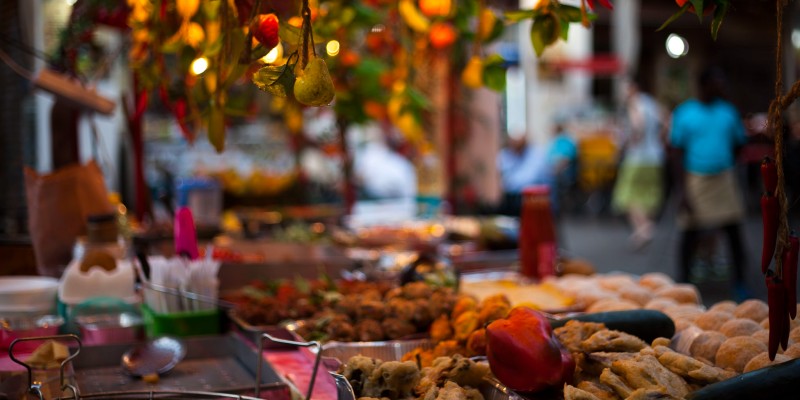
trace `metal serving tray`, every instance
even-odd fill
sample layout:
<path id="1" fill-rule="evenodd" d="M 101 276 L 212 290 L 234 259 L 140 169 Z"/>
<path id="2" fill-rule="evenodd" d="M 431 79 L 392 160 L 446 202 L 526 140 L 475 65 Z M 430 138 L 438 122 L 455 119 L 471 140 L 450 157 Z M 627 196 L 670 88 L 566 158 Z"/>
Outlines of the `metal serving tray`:
<path id="1" fill-rule="evenodd" d="M 242 334 L 254 343 L 257 343 L 261 340 L 262 334 L 266 333 L 276 338 L 287 340 L 299 340 L 298 336 L 289 330 L 286 326 L 276 325 L 252 325 L 239 316 L 235 309 L 228 310 L 228 317 Z M 264 341 L 264 349 L 291 349 L 297 346 L 271 341 Z M 296 324 L 295 322 L 288 325 Z"/>
<path id="2" fill-rule="evenodd" d="M 345 364 L 351 357 L 360 355 L 385 361 L 399 361 L 407 353 L 417 348 L 421 348 L 425 350 L 434 348 L 433 342 L 427 338 L 420 339 L 365 342 L 328 342 L 322 345 L 322 356 L 334 358 Z"/>
<path id="3" fill-rule="evenodd" d="M 129 349 L 131 345 L 86 346 L 82 348 L 80 355 L 73 360 L 74 381 L 81 393 L 87 394 L 118 391 L 122 389 L 130 391 L 144 390 L 151 391 L 197 391 L 220 392 L 245 395 L 253 393 L 256 380 L 257 361 L 260 356 L 255 349 L 233 335 L 224 335 L 181 339 L 186 348 L 186 357 L 170 372 L 162 376 L 156 384 L 147 383 L 140 379 L 126 375 L 122 370 L 120 362 L 123 353 Z M 269 399 L 291 399 L 289 387 L 268 364 L 264 361 L 260 376 L 262 394 Z"/>

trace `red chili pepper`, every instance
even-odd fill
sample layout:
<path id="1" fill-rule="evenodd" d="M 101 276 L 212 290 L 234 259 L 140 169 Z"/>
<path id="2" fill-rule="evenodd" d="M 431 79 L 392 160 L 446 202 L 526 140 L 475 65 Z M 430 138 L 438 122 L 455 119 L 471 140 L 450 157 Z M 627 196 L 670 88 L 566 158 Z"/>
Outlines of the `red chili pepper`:
<path id="1" fill-rule="evenodd" d="M 789 247 L 785 252 L 783 256 L 783 281 L 786 288 L 786 304 L 790 318 L 795 320 L 797 313 L 797 281 L 798 253 L 800 250 L 800 239 L 792 232 L 789 238 Z"/>
<path id="2" fill-rule="evenodd" d="M 767 193 L 762 195 L 760 203 L 761 203 L 763 230 L 763 237 L 761 267 L 762 274 L 766 274 L 768 268 L 774 253 L 777 240 L 778 220 L 779 210 L 777 198 Z"/>
<path id="3" fill-rule="evenodd" d="M 766 192 L 770 194 L 774 194 L 777 187 L 777 170 L 776 163 L 769 157 L 764 157 L 761 164 L 761 170 L 762 178 Z"/>
<path id="4" fill-rule="evenodd" d="M 280 40 L 279 35 L 279 22 L 277 16 L 271 13 L 272 14 L 259 15 L 254 19 L 253 24 L 250 29 L 251 29 L 255 38 L 267 49 L 271 49 L 277 46 Z"/>
<path id="5" fill-rule="evenodd" d="M 768 311 L 769 323 L 769 336 L 768 353 L 770 360 L 774 360 L 776 354 L 784 334 L 784 330 L 788 330 L 788 325 L 786 309 L 785 287 L 780 279 L 770 272 L 766 277 L 769 312 Z"/>

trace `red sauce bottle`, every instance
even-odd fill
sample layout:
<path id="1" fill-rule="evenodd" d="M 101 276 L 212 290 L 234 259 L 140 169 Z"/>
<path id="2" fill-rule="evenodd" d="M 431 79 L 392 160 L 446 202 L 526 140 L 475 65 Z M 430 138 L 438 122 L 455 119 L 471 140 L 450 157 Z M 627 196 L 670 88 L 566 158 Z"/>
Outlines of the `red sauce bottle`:
<path id="1" fill-rule="evenodd" d="M 548 276 L 555 275 L 555 270 L 557 259 L 557 251 L 556 234 L 553 214 L 550 203 L 550 191 L 548 186 L 532 186 L 523 190 L 520 223 L 519 245 L 520 273 L 527 277 L 538 280 Z"/>

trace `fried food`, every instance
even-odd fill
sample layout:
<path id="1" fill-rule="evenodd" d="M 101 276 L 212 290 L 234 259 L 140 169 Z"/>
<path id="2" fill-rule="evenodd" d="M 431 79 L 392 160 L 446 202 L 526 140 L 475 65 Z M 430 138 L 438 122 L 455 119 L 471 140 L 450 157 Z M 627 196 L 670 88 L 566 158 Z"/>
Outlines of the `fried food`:
<path id="1" fill-rule="evenodd" d="M 769 336 L 769 330 L 767 329 L 761 329 L 750 336 L 758 340 L 763 343 L 763 344 L 768 346 Z M 777 351 L 780 352 L 780 346 Z"/>
<path id="2" fill-rule="evenodd" d="M 751 299 L 743 302 L 734 309 L 733 313 L 736 318 L 747 318 L 759 323 L 764 319 L 768 317 L 768 305 L 763 301 L 755 299 Z"/>
<path id="3" fill-rule="evenodd" d="M 485 377 L 489 375 L 490 371 L 488 364 L 477 363 L 458 354 L 451 357 L 449 367 L 442 370 L 442 375 L 448 380 L 456 383 L 462 386 L 478 387 L 483 381 Z M 434 360 L 434 365 L 436 364 Z"/>
<path id="4" fill-rule="evenodd" d="M 684 319 L 688 321 L 692 322 L 704 312 L 700 305 L 694 304 L 678 304 L 677 306 L 669 307 L 662 311 L 674 320 Z"/>
<path id="5" fill-rule="evenodd" d="M 414 313 L 412 317 L 412 321 L 419 330 L 424 330 L 429 327 L 433 320 L 433 318 L 429 310 L 428 305 L 428 299 L 417 299 L 412 302 L 414 302 Z"/>
<path id="6" fill-rule="evenodd" d="M 737 307 L 737 303 L 731 300 L 725 300 L 714 304 L 708 311 L 714 311 L 727 312 L 733 314 L 733 313 Z"/>
<path id="7" fill-rule="evenodd" d="M 673 285 L 674 283 L 673 279 L 667 275 L 662 273 L 656 272 L 649 273 L 643 274 L 640 278 L 638 283 L 639 285 L 652 290 L 656 290 L 662 287 Z"/>
<path id="8" fill-rule="evenodd" d="M 567 384 L 565 384 L 563 391 L 564 396 L 564 400 L 602 400 L 593 394 L 589 392 L 575 387 Z"/>
<path id="9" fill-rule="evenodd" d="M 663 337 L 659 337 L 659 338 L 654 339 L 652 343 L 651 342 L 651 347 L 663 346 L 667 346 L 668 347 L 671 343 L 671 339 Z"/>
<path id="10" fill-rule="evenodd" d="M 387 316 L 389 317 L 406 321 L 412 321 L 414 317 L 415 313 L 415 303 L 412 301 L 400 298 L 395 298 L 388 301 L 388 312 Z"/>
<path id="11" fill-rule="evenodd" d="M 383 319 L 386 315 L 386 307 L 385 303 L 379 300 L 366 300 L 359 302 L 356 306 L 356 315 L 357 319 L 371 319 L 379 321 Z"/>
<path id="12" fill-rule="evenodd" d="M 667 298 L 655 298 L 649 302 L 643 307 L 646 309 L 650 309 L 664 312 L 663 311 L 678 304 L 675 300 Z"/>
<path id="13" fill-rule="evenodd" d="M 719 348 L 716 355 L 715 362 L 717 366 L 726 369 L 731 369 L 737 372 L 741 373 L 748 362 L 753 358 L 759 354 L 767 351 L 767 346 L 756 339 L 746 336 L 738 336 L 726 340 Z"/>
<path id="14" fill-rule="evenodd" d="M 380 341 L 384 339 L 385 335 L 381 323 L 373 319 L 364 319 L 355 324 L 356 336 L 356 340 L 361 341 Z"/>
<path id="15" fill-rule="evenodd" d="M 605 329 L 605 325 L 601 323 L 579 322 L 581 321 L 572 320 L 567 322 L 564 326 L 555 329 L 554 333 L 559 340 L 570 352 L 575 353 L 582 352 L 581 343 L 595 333 Z"/>
<path id="16" fill-rule="evenodd" d="M 458 316 L 465 312 L 470 311 L 476 311 L 478 308 L 478 303 L 475 297 L 462 295 L 458 297 L 458 299 L 453 307 L 453 310 L 450 316 L 454 319 L 458 318 Z"/>
<path id="17" fill-rule="evenodd" d="M 42 369 L 46 369 L 59 368 L 62 362 L 67 359 L 70 355 L 68 347 L 62 343 L 52 340 L 46 340 L 43 344 L 39 345 L 27 359 L 25 359 L 25 362 L 35 368 Z"/>
<path id="18" fill-rule="evenodd" d="M 763 329 L 760 324 L 751 319 L 741 318 L 736 318 L 726 322 L 720 327 L 719 331 L 728 337 L 747 336 L 751 336 L 755 333 Z"/>
<path id="19" fill-rule="evenodd" d="M 696 286 L 689 284 L 676 284 L 674 285 L 662 287 L 655 292 L 655 296 L 672 299 L 680 304 L 700 304 L 700 296 Z"/>
<path id="20" fill-rule="evenodd" d="M 704 330 L 712 330 L 719 331 L 722 325 L 731 320 L 735 318 L 732 313 L 721 311 L 707 311 L 697 317 L 694 321 L 695 325 Z"/>
<path id="21" fill-rule="evenodd" d="M 657 390 L 661 388 L 665 389 L 668 394 L 678 398 L 685 398 L 689 392 L 689 388 L 687 384 L 681 377 L 667 369 L 653 355 L 643 355 L 639 354 L 636 358 L 629 360 L 619 360 L 612 363 L 611 371 L 619 375 L 631 388 L 638 389 L 653 389 Z"/>
<path id="22" fill-rule="evenodd" d="M 426 350 L 418 347 L 411 351 L 403 355 L 401 361 L 411 361 L 415 362 L 420 369 L 431 366 L 435 358 L 432 350 Z"/>
<path id="23" fill-rule="evenodd" d="M 460 345 L 458 341 L 452 340 L 447 340 L 441 342 L 437 344 L 433 351 L 434 357 L 449 357 L 458 354 L 465 354 L 465 349 Z"/>
<path id="24" fill-rule="evenodd" d="M 397 318 L 387 318 L 380 324 L 387 338 L 392 340 L 411 335 L 417 332 L 416 327 L 408 320 Z"/>
<path id="25" fill-rule="evenodd" d="M 484 398 L 478 390 L 471 388 L 464 388 L 453 382 L 447 381 L 442 388 L 434 387 L 430 388 L 423 398 L 423 400 L 484 400 Z"/>
<path id="26" fill-rule="evenodd" d="M 470 334 L 466 345 L 467 351 L 467 355 L 472 356 L 482 356 L 486 355 L 486 348 L 487 344 L 486 333 L 486 328 L 482 328 L 476 330 Z"/>
<path id="27" fill-rule="evenodd" d="M 485 301 L 481 306 L 478 316 L 479 326 L 485 326 L 498 319 L 506 318 L 511 309 L 511 307 L 504 295 L 501 299 L 489 302 Z M 488 300 L 493 298 L 491 297 L 486 299 Z M 507 301 L 502 301 L 503 298 Z"/>
<path id="28" fill-rule="evenodd" d="M 414 362 L 389 361 L 379 364 L 373 371 L 363 386 L 361 395 L 371 397 L 387 397 L 392 400 L 399 399 L 403 399 L 412 396 L 414 387 L 419 383 L 420 377 L 420 371 Z"/>
<path id="29" fill-rule="evenodd" d="M 433 290 L 431 286 L 424 282 L 414 282 L 406 284 L 402 288 L 402 294 L 405 298 L 410 299 L 429 299 L 433 293 Z"/>
<path id="30" fill-rule="evenodd" d="M 437 288 L 432 294 L 428 303 L 428 310 L 432 318 L 434 319 L 443 314 L 449 314 L 452 310 L 456 301 L 456 297 L 449 288 Z"/>
<path id="31" fill-rule="evenodd" d="M 581 342 L 580 348 L 584 351 L 589 352 L 637 352 L 648 345 L 637 337 L 620 331 L 610 330 L 602 330 L 593 334 L 587 339 Z"/>
<path id="32" fill-rule="evenodd" d="M 791 345 L 790 345 L 788 349 L 787 348 L 783 354 L 792 359 L 800 358 L 800 343 L 796 343 Z"/>
<path id="33" fill-rule="evenodd" d="M 745 366 L 743 372 L 746 373 L 772 365 L 783 363 L 791 360 L 791 358 L 785 355 L 780 354 L 776 354 L 774 360 L 770 362 L 768 353 L 764 352 L 756 356 L 749 361 Z"/>
<path id="34" fill-rule="evenodd" d="M 356 393 L 361 393 L 365 383 L 382 361 L 377 359 L 362 356 L 358 355 L 350 358 L 340 369 L 339 373 L 345 377 L 350 383 Z"/>
<path id="35" fill-rule="evenodd" d="M 719 368 L 713 367 L 691 357 L 670 350 L 665 347 L 661 346 L 661 349 L 655 349 L 659 353 L 658 361 L 664 366 L 671 371 L 686 379 L 706 384 L 718 382 L 732 377 L 731 373 Z"/>
<path id="36" fill-rule="evenodd" d="M 642 307 L 638 304 L 632 301 L 620 299 L 602 299 L 589 306 L 585 311 L 591 313 L 596 312 L 621 311 L 638 309 Z"/>
<path id="37" fill-rule="evenodd" d="M 693 357 L 706 360 L 713 364 L 716 359 L 716 355 L 719 348 L 728 338 L 722 333 L 714 331 L 704 331 L 697 336 L 691 344 L 689 352 Z"/>
<path id="38" fill-rule="evenodd" d="M 609 387 L 604 384 L 591 380 L 583 380 L 576 386 L 580 389 L 590 393 L 596 397 L 601 400 L 616 400 L 619 398 L 613 390 Z"/>
<path id="39" fill-rule="evenodd" d="M 479 326 L 479 316 L 477 312 L 473 311 L 466 311 L 453 321 L 454 339 L 460 342 L 466 342 L 469 337 Z"/>
<path id="40" fill-rule="evenodd" d="M 800 327 L 796 327 L 790 331 L 789 340 L 795 343 L 800 343 Z"/>
<path id="41" fill-rule="evenodd" d="M 650 289 L 640 286 L 633 285 L 635 286 L 628 286 L 619 291 L 621 299 L 625 300 L 630 301 L 639 305 L 640 307 L 645 305 L 649 302 L 654 298 L 654 293 Z"/>
<path id="42" fill-rule="evenodd" d="M 636 390 L 628 397 L 624 400 L 678 400 L 682 398 L 677 398 L 667 393 L 662 389 L 646 389 L 642 388 Z"/>
<path id="43" fill-rule="evenodd" d="M 453 331 L 448 316 L 444 314 L 442 314 L 432 322 L 430 329 L 430 333 L 431 339 L 433 343 L 438 343 L 444 340 L 450 339 L 453 335 Z"/>
<path id="44" fill-rule="evenodd" d="M 611 369 L 604 369 L 601 374 L 599 378 L 601 383 L 605 384 L 613 390 L 619 397 L 626 398 L 630 396 L 634 389 L 629 386 L 620 376 L 611 371 Z"/>

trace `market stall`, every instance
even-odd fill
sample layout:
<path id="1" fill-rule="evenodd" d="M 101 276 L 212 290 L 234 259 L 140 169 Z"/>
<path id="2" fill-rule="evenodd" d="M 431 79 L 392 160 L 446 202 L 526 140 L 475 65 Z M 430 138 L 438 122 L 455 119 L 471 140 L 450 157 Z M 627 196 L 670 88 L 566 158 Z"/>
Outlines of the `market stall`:
<path id="1" fill-rule="evenodd" d="M 64 44 L 86 43 L 96 22 L 115 26 L 128 34 L 134 86 L 124 109 L 132 143 L 135 213 L 105 191 L 101 172 L 92 164 L 62 192 L 82 186 L 70 221 L 37 213 L 32 227 L 47 225 L 49 234 L 37 238 L 55 260 L 69 252 L 63 271 L 47 264 L 52 277 L 0 277 L 0 396 L 48 399 L 112 398 L 357 399 L 616 399 L 797 398 L 795 384 L 800 378 L 800 324 L 796 321 L 798 240 L 789 229 L 783 142 L 777 134 L 775 158 L 762 161 L 764 237 L 761 265 L 769 298 L 705 304 L 697 287 L 662 274 L 597 273 L 591 263 L 560 253 L 548 186 L 524 188 L 519 218 L 444 215 L 460 201 L 455 151 L 464 112 L 461 98 L 480 88 L 504 89 L 507 63 L 491 46 L 507 25 L 529 20 L 531 45 L 538 56 L 569 34 L 571 24 L 589 26 L 597 16 L 594 1 L 540 1 L 530 9 L 497 10 L 484 1 L 300 1 L 295 8 L 278 1 L 129 1 L 126 6 L 82 2 L 65 33 Z M 385 136 L 398 135 L 418 174 L 415 217 L 357 219 L 353 214 L 358 187 L 347 130 L 368 121 L 387 126 Z M 339 204 L 303 205 L 306 174 L 298 167 L 305 147 L 320 150 L 339 171 Z M 145 180 L 145 158 L 182 169 L 192 176 L 177 183 L 176 198 L 160 198 L 171 220 L 159 226 Z M 580 184 L 597 189 L 610 183 L 616 150 L 606 137 L 588 141 Z M 269 142 L 247 130 L 252 87 L 266 93 L 271 111 Z M 678 1 L 673 22 L 684 13 L 713 13 L 710 32 L 716 36 L 731 4 L 726 0 Z M 800 93 L 798 84 L 784 95 L 779 50 L 776 95 L 768 120 L 773 131 L 781 131 L 782 114 Z M 178 127 L 180 142 L 168 134 L 147 143 L 142 125 L 149 106 Z M 31 174 L 30 196 L 45 204 L 53 178 Z M 73 235 L 72 229 L 86 232 L 73 243 L 47 243 Z M 781 43 L 783 2 L 778 0 L 778 49 Z M 187 150 L 182 145 L 198 140 L 203 132 L 207 143 Z M 65 52 L 66 64 L 79 69 L 75 53 Z M 598 6 L 612 10 L 611 1 L 600 0 Z"/>

